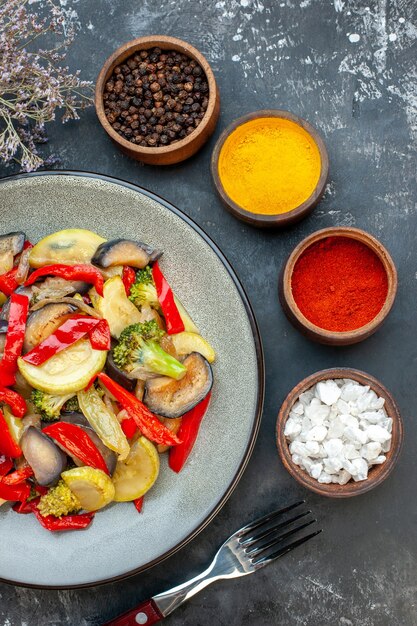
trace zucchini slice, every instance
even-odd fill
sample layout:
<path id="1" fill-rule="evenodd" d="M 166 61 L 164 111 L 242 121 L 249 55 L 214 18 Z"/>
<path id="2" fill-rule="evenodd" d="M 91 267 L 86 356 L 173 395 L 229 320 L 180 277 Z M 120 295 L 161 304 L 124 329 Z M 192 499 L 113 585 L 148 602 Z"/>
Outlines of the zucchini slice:
<path id="1" fill-rule="evenodd" d="M 103 297 L 98 296 L 94 289 L 90 290 L 89 294 L 94 308 L 108 321 L 112 337 L 118 338 L 123 330 L 128 326 L 142 321 L 142 315 L 136 307 L 128 298 L 122 280 L 119 276 L 115 276 L 104 282 Z"/>
<path id="2" fill-rule="evenodd" d="M 32 249 L 30 253 L 29 262 L 31 267 L 37 268 L 56 263 L 61 263 L 70 265 L 80 263 L 89 263 L 98 247 L 106 240 L 97 234 L 91 231 L 83 229 L 66 229 L 54 233 L 40 240 Z"/>
<path id="3" fill-rule="evenodd" d="M 18 366 L 21 374 L 31 386 L 47 393 L 62 395 L 78 391 L 86 387 L 94 375 L 102 370 L 106 362 L 107 351 L 93 349 L 89 340 L 83 338 L 67 348 L 56 354 L 41 365 L 35 366 L 25 361 L 21 356 L 18 360 Z"/>

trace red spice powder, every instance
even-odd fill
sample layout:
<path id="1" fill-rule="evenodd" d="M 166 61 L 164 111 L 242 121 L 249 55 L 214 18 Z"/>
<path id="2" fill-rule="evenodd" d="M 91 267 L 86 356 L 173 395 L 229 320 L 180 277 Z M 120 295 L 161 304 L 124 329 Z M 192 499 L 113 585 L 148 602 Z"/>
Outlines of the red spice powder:
<path id="1" fill-rule="evenodd" d="M 372 320 L 381 309 L 386 299 L 388 290 L 388 279 L 383 264 L 374 252 L 364 244 L 351 238 L 339 236 L 331 236 L 312 244 L 301 256 L 296 263 L 292 275 L 292 291 L 296 304 L 304 316 L 312 323 L 326 330 L 343 332 L 358 329 Z"/>

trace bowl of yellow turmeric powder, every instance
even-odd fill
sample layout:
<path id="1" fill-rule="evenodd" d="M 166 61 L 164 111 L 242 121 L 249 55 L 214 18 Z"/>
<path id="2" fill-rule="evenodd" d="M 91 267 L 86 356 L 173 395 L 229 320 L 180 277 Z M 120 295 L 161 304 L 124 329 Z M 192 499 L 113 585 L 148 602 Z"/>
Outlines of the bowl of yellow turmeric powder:
<path id="1" fill-rule="evenodd" d="M 317 130 L 305 120 L 289 112 L 281 110 L 261 110 L 238 118 L 224 130 L 217 142 L 212 155 L 211 167 L 214 184 L 226 208 L 236 217 L 257 227 L 283 227 L 302 219 L 315 207 L 323 195 L 328 176 L 329 162 L 326 147 Z"/>

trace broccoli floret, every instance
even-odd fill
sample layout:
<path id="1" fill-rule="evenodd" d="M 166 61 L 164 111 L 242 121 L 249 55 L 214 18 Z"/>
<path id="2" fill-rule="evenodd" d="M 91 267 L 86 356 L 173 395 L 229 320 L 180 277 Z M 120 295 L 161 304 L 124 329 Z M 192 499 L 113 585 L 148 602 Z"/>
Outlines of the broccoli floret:
<path id="1" fill-rule="evenodd" d="M 41 497 L 38 506 L 38 508 L 42 516 L 52 515 L 56 517 L 59 517 L 80 511 L 82 508 L 78 499 L 69 488 L 63 480 L 60 480 L 56 486 L 50 489 L 45 495 Z"/>
<path id="2" fill-rule="evenodd" d="M 139 323 L 128 326 L 121 334 L 118 343 L 113 350 L 113 358 L 116 365 L 121 369 L 129 373 L 138 368 L 142 368 L 149 372 L 168 376 L 177 380 L 181 378 L 185 375 L 186 369 L 179 361 L 164 351 L 159 344 L 160 340 L 165 333 L 158 326 L 155 320 L 151 320 L 143 323 Z"/>
<path id="3" fill-rule="evenodd" d="M 149 265 L 136 273 L 136 278 L 135 282 L 131 287 L 129 298 L 139 309 L 141 306 L 146 305 L 150 306 L 155 309 L 160 310 L 160 304 L 158 299 L 155 285 L 153 280 L 152 269 Z"/>
<path id="4" fill-rule="evenodd" d="M 80 409 L 78 401 L 77 395 L 75 395 L 69 399 L 65 404 L 63 408 L 64 411 L 69 412 L 80 412 Z"/>
<path id="5" fill-rule="evenodd" d="M 74 396 L 73 393 L 65 395 L 57 395 L 49 394 L 39 390 L 33 390 L 31 396 L 31 400 L 34 405 L 41 415 L 43 420 L 47 421 L 51 421 L 59 419 L 61 410 L 64 404 Z"/>

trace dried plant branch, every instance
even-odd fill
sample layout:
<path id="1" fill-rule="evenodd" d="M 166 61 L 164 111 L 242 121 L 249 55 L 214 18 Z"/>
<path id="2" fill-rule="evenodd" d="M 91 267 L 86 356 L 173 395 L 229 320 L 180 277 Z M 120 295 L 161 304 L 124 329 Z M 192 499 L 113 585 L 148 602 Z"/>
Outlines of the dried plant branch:
<path id="1" fill-rule="evenodd" d="M 62 66 L 68 46 L 72 43 L 75 34 L 73 26 L 65 23 L 65 17 L 62 9 L 54 4 L 53 0 L 46 0 L 46 17 L 41 17 L 30 10 L 28 0 L 0 0 L 0 159 L 7 163 L 18 162 L 24 171 L 33 171 L 42 166 L 52 165 L 56 161 L 56 157 L 42 158 L 38 151 L 38 144 L 46 143 L 45 124 L 55 119 L 57 110 L 63 110 L 62 122 L 72 119 L 79 119 L 78 111 L 92 104 L 92 82 L 79 80 L 79 70 L 74 74 L 69 73 L 69 68 Z M 33 49 L 42 41 L 42 37 L 48 42 L 53 38 L 54 44 L 49 47 Z"/>

